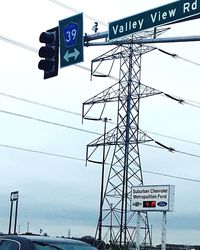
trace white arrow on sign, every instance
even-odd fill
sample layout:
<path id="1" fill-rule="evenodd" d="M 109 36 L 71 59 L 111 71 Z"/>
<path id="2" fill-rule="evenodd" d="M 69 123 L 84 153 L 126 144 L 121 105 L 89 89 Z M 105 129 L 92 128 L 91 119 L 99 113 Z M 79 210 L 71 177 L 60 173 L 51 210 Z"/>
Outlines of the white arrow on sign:
<path id="1" fill-rule="evenodd" d="M 74 48 L 74 52 L 70 53 L 69 52 L 69 51 L 66 52 L 64 56 L 64 59 L 68 62 L 69 62 L 69 58 L 75 57 L 73 58 L 76 60 L 80 53 L 76 48 Z"/>

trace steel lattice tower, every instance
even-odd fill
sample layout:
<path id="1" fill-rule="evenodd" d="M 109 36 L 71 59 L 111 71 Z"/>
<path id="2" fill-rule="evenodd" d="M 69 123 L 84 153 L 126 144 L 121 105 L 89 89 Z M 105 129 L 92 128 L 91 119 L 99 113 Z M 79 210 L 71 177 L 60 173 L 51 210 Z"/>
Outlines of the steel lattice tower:
<path id="1" fill-rule="evenodd" d="M 151 238 L 147 212 L 137 213 L 131 210 L 131 190 L 132 186 L 136 186 L 143 185 L 143 179 L 139 149 L 139 144 L 152 141 L 150 137 L 139 129 L 139 119 L 140 99 L 162 93 L 150 87 L 143 85 L 140 80 L 141 76 L 141 59 L 142 55 L 153 50 L 153 48 L 141 45 L 133 44 L 130 41 L 130 44 L 123 44 L 119 45 L 92 61 L 92 75 L 96 75 L 96 69 L 93 70 L 93 63 L 101 64 L 106 61 L 111 61 L 113 66 L 114 60 L 119 60 L 120 70 L 119 81 L 115 84 L 83 103 L 83 118 L 88 119 L 93 119 L 89 114 L 92 107 L 98 104 L 103 104 L 102 112 L 94 119 L 101 120 L 105 122 L 104 134 L 89 144 L 87 146 L 86 160 L 89 161 L 99 147 L 103 147 L 102 174 L 101 196 L 100 203 L 100 213 L 97 228 L 96 238 L 100 240 L 104 239 L 102 235 L 107 231 L 109 232 L 109 240 L 111 245 L 119 246 L 120 249 L 126 249 L 128 246 L 133 247 L 136 241 L 137 234 L 137 216 L 139 215 L 141 223 L 140 238 L 141 243 L 147 245 L 151 244 Z M 107 118 L 102 118 L 106 103 L 112 103 L 117 101 L 117 125 L 106 133 L 106 126 Z M 110 166 L 107 178 L 105 181 L 104 168 L 105 164 Z M 112 147 L 113 149 L 109 164 L 107 160 Z"/>

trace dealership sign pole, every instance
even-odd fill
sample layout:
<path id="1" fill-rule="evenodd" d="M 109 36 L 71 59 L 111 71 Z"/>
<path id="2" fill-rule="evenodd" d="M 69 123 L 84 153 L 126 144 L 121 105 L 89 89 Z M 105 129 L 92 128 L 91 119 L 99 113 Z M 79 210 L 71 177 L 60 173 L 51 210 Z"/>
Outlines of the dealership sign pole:
<path id="1" fill-rule="evenodd" d="M 162 222 L 162 241 L 161 250 L 165 250 L 166 248 L 166 233 L 167 229 L 166 231 L 167 222 L 166 215 L 166 211 L 163 211 Z"/>
<path id="2" fill-rule="evenodd" d="M 133 186 L 131 192 L 131 209 L 132 211 L 136 211 L 138 213 L 137 228 L 137 236 L 136 249 L 139 250 L 140 248 L 140 241 L 139 237 L 140 233 L 140 217 L 139 219 L 140 212 L 145 212 L 143 211 L 150 212 L 163 212 L 162 223 L 162 250 L 166 250 L 166 212 L 172 212 L 174 209 L 175 185 L 154 185 L 152 186 Z"/>

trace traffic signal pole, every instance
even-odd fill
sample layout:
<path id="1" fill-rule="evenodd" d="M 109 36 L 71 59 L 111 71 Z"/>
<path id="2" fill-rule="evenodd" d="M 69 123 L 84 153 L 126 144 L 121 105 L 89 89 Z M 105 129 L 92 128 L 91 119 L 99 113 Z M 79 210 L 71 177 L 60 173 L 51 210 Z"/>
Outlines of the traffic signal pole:
<path id="1" fill-rule="evenodd" d="M 102 46 L 111 45 L 130 44 L 140 44 L 167 43 L 187 42 L 195 42 L 200 41 L 200 36 L 196 35 L 197 36 L 181 36 L 177 37 L 157 38 L 150 38 L 142 39 L 138 40 L 133 38 L 134 39 L 129 39 L 125 38 L 122 40 L 108 41 L 108 32 L 104 32 L 100 33 L 94 34 L 89 35 L 85 34 L 84 39 L 84 46 L 88 47 L 91 46 Z M 92 41 L 100 39 L 103 39 L 101 38 L 105 38 L 105 41 L 101 42 L 90 42 Z"/>

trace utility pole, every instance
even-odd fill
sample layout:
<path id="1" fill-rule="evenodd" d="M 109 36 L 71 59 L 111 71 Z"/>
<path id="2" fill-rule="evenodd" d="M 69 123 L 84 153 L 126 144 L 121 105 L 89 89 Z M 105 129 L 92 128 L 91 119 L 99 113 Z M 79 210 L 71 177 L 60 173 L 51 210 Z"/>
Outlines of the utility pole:
<path id="1" fill-rule="evenodd" d="M 106 143 L 105 145 L 106 139 L 106 123 L 108 122 L 108 118 L 104 118 L 102 119 L 104 123 L 104 133 L 103 150 L 102 163 L 102 167 L 101 184 L 100 201 L 100 206 L 99 223 L 98 230 L 99 234 L 98 238 L 101 242 L 102 238 L 102 222 L 103 210 L 104 194 L 104 180 L 105 164 L 105 149 Z"/>

